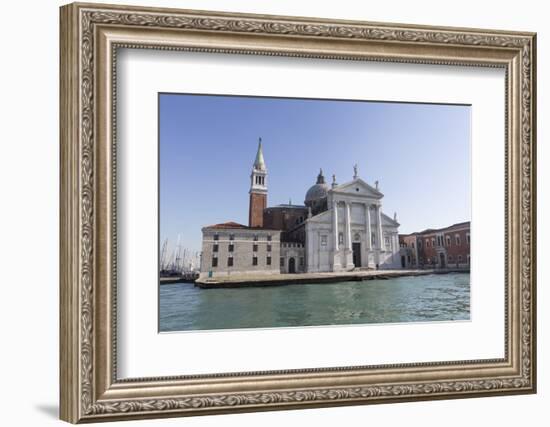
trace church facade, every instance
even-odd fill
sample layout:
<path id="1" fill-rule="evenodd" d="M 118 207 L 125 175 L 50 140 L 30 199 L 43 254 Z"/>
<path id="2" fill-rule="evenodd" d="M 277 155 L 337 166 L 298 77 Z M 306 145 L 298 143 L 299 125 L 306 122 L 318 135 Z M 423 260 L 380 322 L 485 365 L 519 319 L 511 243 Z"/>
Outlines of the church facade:
<path id="1" fill-rule="evenodd" d="M 399 225 L 395 213 L 393 219 L 382 212 L 382 201 L 384 196 L 379 189 L 377 181 L 373 187 L 359 177 L 356 165 L 352 180 L 339 185 L 333 175 L 331 185 L 327 184 L 322 169 L 318 175 L 315 183 L 306 191 L 304 205 L 283 204 L 267 207 L 268 185 L 268 175 L 260 138 L 256 157 L 252 168 L 249 195 L 249 224 L 245 225 L 229 222 L 207 226 L 202 229 L 203 237 L 201 261 L 201 277 L 227 276 L 233 274 L 262 274 L 340 272 L 358 269 L 402 269 L 398 231 Z"/>

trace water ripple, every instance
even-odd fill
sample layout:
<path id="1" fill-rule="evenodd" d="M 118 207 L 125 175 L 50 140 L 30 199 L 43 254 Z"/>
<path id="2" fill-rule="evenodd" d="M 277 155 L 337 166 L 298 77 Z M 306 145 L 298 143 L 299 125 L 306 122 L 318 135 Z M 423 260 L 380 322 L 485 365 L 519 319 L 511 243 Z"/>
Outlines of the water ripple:
<path id="1" fill-rule="evenodd" d="M 160 331 L 173 331 L 252 328 L 381 323 L 463 320 L 470 319 L 470 275 L 463 273 L 434 275 L 353 282 L 292 285 L 279 287 L 222 289 L 201 289 L 187 283 L 160 286 Z"/>

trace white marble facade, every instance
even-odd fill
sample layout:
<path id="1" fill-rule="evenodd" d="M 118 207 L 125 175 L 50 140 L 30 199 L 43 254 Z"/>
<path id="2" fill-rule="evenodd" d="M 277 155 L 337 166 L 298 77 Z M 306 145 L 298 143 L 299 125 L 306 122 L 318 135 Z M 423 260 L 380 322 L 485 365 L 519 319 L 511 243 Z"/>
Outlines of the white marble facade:
<path id="1" fill-rule="evenodd" d="M 326 272 L 347 271 L 357 268 L 375 268 L 386 269 L 401 268 L 399 253 L 398 231 L 399 223 L 393 219 L 382 213 L 382 204 L 383 194 L 357 176 L 352 181 L 339 185 L 333 183 L 331 188 L 326 191 L 327 210 L 308 218 L 305 225 L 306 241 L 305 245 L 307 272 Z"/>

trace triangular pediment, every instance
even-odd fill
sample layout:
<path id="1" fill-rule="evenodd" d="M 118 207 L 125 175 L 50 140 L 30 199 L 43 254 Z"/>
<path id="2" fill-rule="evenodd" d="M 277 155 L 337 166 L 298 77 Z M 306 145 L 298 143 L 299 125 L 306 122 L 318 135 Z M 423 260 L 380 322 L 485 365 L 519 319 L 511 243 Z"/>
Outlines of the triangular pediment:
<path id="1" fill-rule="evenodd" d="M 331 210 L 326 210 L 328 211 L 324 211 L 308 219 L 308 221 L 313 222 L 326 222 L 331 220 Z"/>
<path id="2" fill-rule="evenodd" d="M 394 219 L 387 215 L 382 212 L 381 215 L 382 220 L 382 224 L 386 226 L 399 227 L 400 225 L 400 223 L 395 219 Z"/>
<path id="3" fill-rule="evenodd" d="M 360 197 L 365 197 L 377 199 L 381 199 L 384 195 L 374 187 L 373 187 L 360 178 L 357 178 L 351 181 L 337 186 L 331 189 L 332 192 L 336 194 L 341 194 L 352 195 Z"/>

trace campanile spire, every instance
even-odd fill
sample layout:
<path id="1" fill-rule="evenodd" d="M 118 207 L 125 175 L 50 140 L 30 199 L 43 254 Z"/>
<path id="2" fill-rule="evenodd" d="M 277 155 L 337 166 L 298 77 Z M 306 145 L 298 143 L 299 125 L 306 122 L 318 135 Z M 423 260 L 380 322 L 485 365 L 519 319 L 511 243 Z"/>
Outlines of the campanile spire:
<path id="1" fill-rule="evenodd" d="M 265 170 L 266 168 L 264 159 L 263 154 L 262 142 L 262 138 L 260 137 L 259 139 L 257 152 L 255 160 L 253 167 L 258 170 Z"/>
<path id="2" fill-rule="evenodd" d="M 249 192 L 250 196 L 249 209 L 249 227 L 263 227 L 263 212 L 267 205 L 267 170 L 263 154 L 262 139 L 259 137 L 257 152 L 250 176 L 251 178 L 251 184 Z"/>

